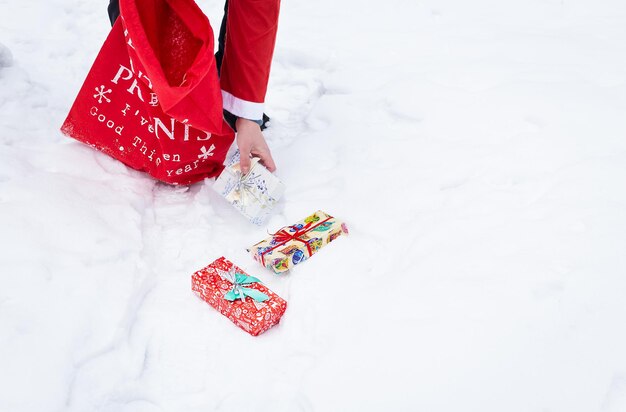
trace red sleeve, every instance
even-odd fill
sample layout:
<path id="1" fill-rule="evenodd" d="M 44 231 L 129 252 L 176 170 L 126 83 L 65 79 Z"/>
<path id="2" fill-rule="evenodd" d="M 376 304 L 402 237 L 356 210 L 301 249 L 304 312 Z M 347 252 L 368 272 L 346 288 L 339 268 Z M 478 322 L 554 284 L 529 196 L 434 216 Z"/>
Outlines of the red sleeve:
<path id="1" fill-rule="evenodd" d="M 221 71 L 221 84 L 224 109 L 240 117 L 255 120 L 262 118 L 263 109 L 276 37 L 280 4 L 280 0 L 229 0 L 228 7 L 226 36 L 224 56 Z"/>

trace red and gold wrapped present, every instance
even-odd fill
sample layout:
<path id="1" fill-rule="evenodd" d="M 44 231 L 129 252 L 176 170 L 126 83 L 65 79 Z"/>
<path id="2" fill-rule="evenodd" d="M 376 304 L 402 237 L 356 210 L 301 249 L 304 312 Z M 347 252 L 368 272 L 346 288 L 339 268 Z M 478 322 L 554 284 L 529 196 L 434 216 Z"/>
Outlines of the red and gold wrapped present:
<path id="1" fill-rule="evenodd" d="M 271 269 L 276 273 L 281 273 L 287 271 L 310 257 L 320 249 L 340 236 L 349 233 L 346 224 L 322 211 L 318 211 L 294 225 L 284 227 L 270 237 L 256 244 L 249 249 L 254 259 L 261 263 L 265 267 Z"/>
<path id="2" fill-rule="evenodd" d="M 192 290 L 200 297 L 242 329 L 254 336 L 264 332 L 279 322 L 286 309 L 287 302 L 260 283 L 258 279 L 248 275 L 241 269 L 223 257 L 221 257 L 203 269 L 192 275 Z"/>

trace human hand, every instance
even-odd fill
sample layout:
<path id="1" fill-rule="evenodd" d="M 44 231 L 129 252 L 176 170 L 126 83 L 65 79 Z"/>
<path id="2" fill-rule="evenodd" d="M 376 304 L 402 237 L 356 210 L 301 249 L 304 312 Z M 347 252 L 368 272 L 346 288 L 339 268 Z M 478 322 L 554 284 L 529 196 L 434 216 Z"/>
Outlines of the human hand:
<path id="1" fill-rule="evenodd" d="M 237 135 L 237 143 L 240 153 L 240 163 L 242 174 L 249 173 L 251 162 L 250 156 L 259 157 L 262 164 L 271 172 L 276 171 L 276 166 L 272 157 L 268 146 L 262 133 L 259 125 L 253 121 L 247 119 L 239 118 L 236 121 Z"/>

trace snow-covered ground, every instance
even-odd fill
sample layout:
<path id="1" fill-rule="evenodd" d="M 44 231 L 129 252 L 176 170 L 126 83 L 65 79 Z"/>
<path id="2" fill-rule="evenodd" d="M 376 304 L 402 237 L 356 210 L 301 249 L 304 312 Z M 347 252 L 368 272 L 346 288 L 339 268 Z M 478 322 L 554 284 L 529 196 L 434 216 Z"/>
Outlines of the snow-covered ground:
<path id="1" fill-rule="evenodd" d="M 277 215 L 263 228 L 252 227 L 211 190 L 211 180 L 188 188 L 166 186 L 60 134 L 59 128 L 109 28 L 103 0 L 0 0 L 0 237 L 0 411 L 153 412 L 233 411 L 626 412 L 626 4 L 621 0 L 389 0 L 375 4 L 353 0 L 284 1 L 267 106 L 273 122 L 267 136 L 288 191 Z M 190 274 L 222 255 L 229 257 L 290 302 L 280 325 L 253 339 L 191 293 Z M 244 249 L 280 227 L 321 209 L 349 222 L 351 237 L 340 239 L 288 275 L 278 278 L 253 261 Z M 217 29 L 222 5 L 219 0 L 200 0 Z"/>

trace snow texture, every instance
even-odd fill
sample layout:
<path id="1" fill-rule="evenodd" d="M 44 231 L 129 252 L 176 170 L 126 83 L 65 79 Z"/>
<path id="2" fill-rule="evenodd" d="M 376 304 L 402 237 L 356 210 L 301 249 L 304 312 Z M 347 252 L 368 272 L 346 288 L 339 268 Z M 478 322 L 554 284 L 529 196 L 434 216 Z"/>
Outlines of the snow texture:
<path id="1" fill-rule="evenodd" d="M 10 50 L 0 43 L 0 68 L 7 67 L 11 65 L 12 63 L 12 56 Z"/>
<path id="2" fill-rule="evenodd" d="M 181 189 L 162 184 L 62 135 L 58 131 L 108 31 L 105 0 L 0 0 L 0 233 L 0 411 L 144 412 L 167 411 L 337 411 L 626 412 L 626 3 L 622 0 L 484 0 L 290 1 L 284 1 L 267 104 L 273 122 L 266 134 L 287 192 L 278 212 L 265 227 L 255 228 L 211 190 L 212 180 Z M 190 275 L 223 254 L 289 301 L 280 325 L 253 339 L 191 293 Z M 244 248 L 319 208 L 347 221 L 352 231 L 286 276 L 275 276 L 254 262 Z M 217 0 L 199 1 L 218 31 L 223 4 Z"/>

